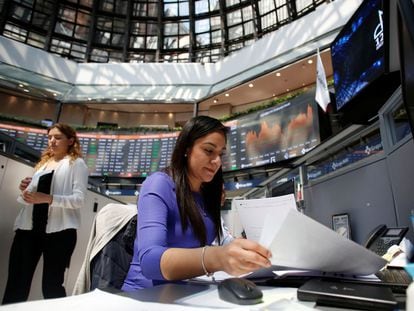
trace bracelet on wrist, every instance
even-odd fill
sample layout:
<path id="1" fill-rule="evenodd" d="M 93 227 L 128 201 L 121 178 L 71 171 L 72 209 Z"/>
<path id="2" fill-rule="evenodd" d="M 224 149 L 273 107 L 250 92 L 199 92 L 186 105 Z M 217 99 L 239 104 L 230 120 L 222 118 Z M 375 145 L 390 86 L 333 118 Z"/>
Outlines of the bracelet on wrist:
<path id="1" fill-rule="evenodd" d="M 208 246 L 204 246 L 202 249 L 201 260 L 202 267 L 205 275 L 209 277 L 213 276 L 214 274 L 214 272 L 209 272 L 206 267 L 205 264 L 204 259 L 206 250 Z"/>

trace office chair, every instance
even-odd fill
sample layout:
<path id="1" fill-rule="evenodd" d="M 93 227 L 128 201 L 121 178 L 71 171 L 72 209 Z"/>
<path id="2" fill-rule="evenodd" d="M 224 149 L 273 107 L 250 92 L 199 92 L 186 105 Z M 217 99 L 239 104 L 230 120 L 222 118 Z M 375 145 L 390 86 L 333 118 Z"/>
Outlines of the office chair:
<path id="1" fill-rule="evenodd" d="M 97 214 L 94 220 L 92 227 L 84 260 L 73 290 L 73 294 L 79 294 L 88 292 L 96 288 L 111 288 L 120 289 L 122 285 L 129 268 L 130 262 L 132 258 L 133 248 L 136 232 L 137 210 L 136 206 L 110 203 L 103 207 Z"/>

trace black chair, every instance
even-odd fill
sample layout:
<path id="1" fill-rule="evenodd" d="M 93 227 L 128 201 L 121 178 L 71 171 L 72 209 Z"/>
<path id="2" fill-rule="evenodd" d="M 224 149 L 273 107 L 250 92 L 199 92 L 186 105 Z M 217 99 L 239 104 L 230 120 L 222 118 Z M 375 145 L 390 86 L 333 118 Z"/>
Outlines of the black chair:
<path id="1" fill-rule="evenodd" d="M 96 288 L 101 289 L 110 288 L 121 289 L 129 268 L 133 253 L 134 242 L 136 234 L 137 216 L 135 215 L 97 254 L 92 260 L 90 265 L 91 281 L 90 291 Z"/>

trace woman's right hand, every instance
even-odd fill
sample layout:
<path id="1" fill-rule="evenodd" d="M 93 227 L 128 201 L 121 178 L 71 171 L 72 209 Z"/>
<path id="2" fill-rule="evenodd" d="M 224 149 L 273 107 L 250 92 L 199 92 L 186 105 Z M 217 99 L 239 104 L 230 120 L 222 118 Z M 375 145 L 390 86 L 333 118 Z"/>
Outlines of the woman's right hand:
<path id="1" fill-rule="evenodd" d="M 20 183 L 19 188 L 22 192 L 27 188 L 30 183 L 32 179 L 31 177 L 27 177 L 23 179 L 22 179 Z"/>
<path id="2" fill-rule="evenodd" d="M 270 267 L 271 265 L 270 259 L 272 255 L 269 250 L 256 242 L 248 239 L 237 238 L 230 243 L 224 246 L 207 248 L 205 256 L 205 263 L 208 271 L 216 271 L 221 270 L 226 272 L 231 275 L 238 276 L 263 268 Z M 208 254 L 210 251 L 210 257 Z"/>

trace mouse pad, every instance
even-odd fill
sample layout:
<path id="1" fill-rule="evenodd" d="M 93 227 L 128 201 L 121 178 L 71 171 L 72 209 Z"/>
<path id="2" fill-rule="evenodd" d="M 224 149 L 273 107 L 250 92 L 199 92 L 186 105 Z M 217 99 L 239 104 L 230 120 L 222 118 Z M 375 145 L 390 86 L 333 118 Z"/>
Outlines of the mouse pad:
<path id="1" fill-rule="evenodd" d="M 390 288 L 380 286 L 361 284 L 357 284 L 348 282 L 332 281 L 317 279 L 312 279 L 297 289 L 297 296 L 299 300 L 308 301 L 315 301 L 318 305 L 323 305 L 372 310 L 392 310 L 396 308 L 397 304 Z"/>

